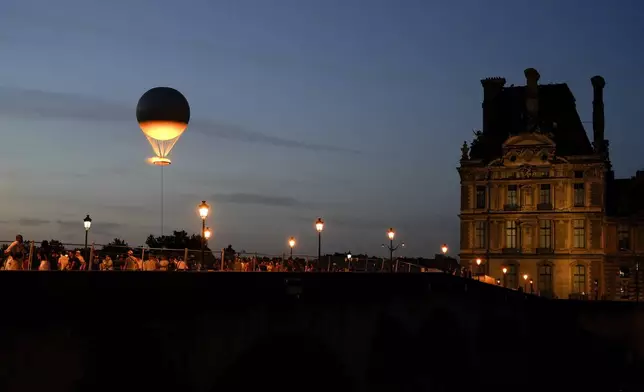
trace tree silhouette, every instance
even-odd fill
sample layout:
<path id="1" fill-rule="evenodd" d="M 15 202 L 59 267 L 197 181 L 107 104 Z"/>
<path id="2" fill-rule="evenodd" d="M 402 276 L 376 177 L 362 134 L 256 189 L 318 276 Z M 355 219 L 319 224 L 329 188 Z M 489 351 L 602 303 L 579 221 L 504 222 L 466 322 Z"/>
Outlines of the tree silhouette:
<path id="1" fill-rule="evenodd" d="M 101 248 L 101 253 L 106 254 L 113 256 L 119 254 L 126 253 L 129 247 L 128 243 L 120 238 L 115 238 L 110 242 Z"/>
<path id="2" fill-rule="evenodd" d="M 180 249 L 198 250 L 201 249 L 201 236 L 196 234 L 189 235 L 185 230 L 178 231 L 174 230 L 172 235 L 165 235 L 157 237 L 149 235 L 145 242 L 148 247 L 153 248 Z M 209 250 L 206 242 L 205 250 Z"/>

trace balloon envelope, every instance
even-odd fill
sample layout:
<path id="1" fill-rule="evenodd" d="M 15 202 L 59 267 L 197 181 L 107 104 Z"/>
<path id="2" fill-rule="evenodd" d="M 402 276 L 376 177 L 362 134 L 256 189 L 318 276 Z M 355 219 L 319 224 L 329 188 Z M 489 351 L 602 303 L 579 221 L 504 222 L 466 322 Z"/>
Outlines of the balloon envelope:
<path id="1" fill-rule="evenodd" d="M 190 109 L 187 99 L 178 91 L 168 87 L 157 87 L 146 92 L 140 99 L 137 106 L 136 115 L 141 129 L 151 145 L 157 157 L 163 162 L 168 161 L 167 156 L 187 127 L 190 117 Z"/>

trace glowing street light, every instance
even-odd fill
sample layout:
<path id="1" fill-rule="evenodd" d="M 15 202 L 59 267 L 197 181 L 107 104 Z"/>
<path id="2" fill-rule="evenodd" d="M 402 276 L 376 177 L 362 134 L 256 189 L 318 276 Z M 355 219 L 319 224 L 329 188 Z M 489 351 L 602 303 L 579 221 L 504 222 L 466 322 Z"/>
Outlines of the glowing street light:
<path id="1" fill-rule="evenodd" d="M 320 217 L 319 216 L 315 222 L 315 227 L 318 233 L 318 263 L 321 263 L 321 238 L 322 232 L 324 229 L 324 222 L 322 218 Z"/>
<path id="2" fill-rule="evenodd" d="M 205 221 L 205 220 L 209 214 L 210 206 L 205 202 L 207 201 L 202 201 L 202 202 L 198 207 L 198 211 L 201 218 Z"/>
<path id="3" fill-rule="evenodd" d="M 507 275 L 508 269 L 505 267 L 502 268 L 503 276 L 503 287 L 507 287 Z"/>
<path id="4" fill-rule="evenodd" d="M 447 245 L 448 244 L 444 244 L 441 246 L 441 250 L 444 256 L 445 255 L 446 255 L 449 249 Z"/>
<path id="5" fill-rule="evenodd" d="M 293 255 L 293 249 L 296 245 L 296 241 L 294 237 L 290 237 L 288 243 L 288 244 L 290 248 L 290 257 L 292 261 Z"/>
<path id="6" fill-rule="evenodd" d="M 393 241 L 395 237 L 395 232 L 394 228 L 389 228 L 387 231 L 387 236 L 389 240 L 389 245 L 382 244 L 382 247 L 386 247 L 390 252 L 390 263 L 393 269 L 393 254 L 398 248 L 402 246 L 403 247 L 405 246 L 404 242 L 399 243 L 398 245 L 394 246 Z M 383 262 L 383 269 L 384 267 L 384 260 Z M 396 272 L 397 270 L 397 265 L 396 267 Z"/>
<path id="7" fill-rule="evenodd" d="M 85 242 L 84 249 L 85 257 L 88 257 L 88 252 L 87 254 L 88 248 L 88 233 L 91 227 L 92 220 L 89 215 L 90 214 L 87 214 L 83 221 L 83 223 L 85 231 Z M 90 262 L 90 270 L 91 268 L 91 259 Z"/>
<path id="8" fill-rule="evenodd" d="M 524 282 L 524 292 L 527 292 L 527 286 L 528 274 L 524 274 L 523 276 Z"/>
<path id="9" fill-rule="evenodd" d="M 201 265 L 203 266 L 205 263 L 205 250 L 206 230 L 205 221 L 209 214 L 210 208 L 206 201 L 202 201 L 202 203 L 198 205 L 198 213 L 202 220 L 202 224 L 201 247 Z"/>
<path id="10" fill-rule="evenodd" d="M 208 227 L 206 227 L 204 233 L 204 237 L 207 241 L 208 240 L 211 238 L 212 234 L 212 232 L 210 228 Z"/>
<path id="11" fill-rule="evenodd" d="M 480 267 L 482 262 L 481 258 L 477 258 L 476 261 L 478 271 L 477 276 L 479 281 L 480 281 L 481 269 Z"/>
<path id="12" fill-rule="evenodd" d="M 349 271 L 351 267 L 351 265 L 352 255 L 350 251 L 348 251 L 346 255 L 347 264 Z"/>

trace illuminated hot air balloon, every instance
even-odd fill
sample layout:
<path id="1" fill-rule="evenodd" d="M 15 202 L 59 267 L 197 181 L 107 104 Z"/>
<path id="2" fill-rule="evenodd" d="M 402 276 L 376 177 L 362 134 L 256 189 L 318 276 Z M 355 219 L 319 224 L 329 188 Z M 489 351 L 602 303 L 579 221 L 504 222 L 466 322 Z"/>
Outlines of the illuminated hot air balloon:
<path id="1" fill-rule="evenodd" d="M 137 120 L 141 129 L 151 145 L 156 155 L 148 160 L 155 165 L 165 166 L 171 163 L 168 155 L 187 127 L 190 119 L 190 109 L 188 101 L 179 91 L 168 87 L 158 87 L 148 90 L 139 100 L 136 111 Z"/>

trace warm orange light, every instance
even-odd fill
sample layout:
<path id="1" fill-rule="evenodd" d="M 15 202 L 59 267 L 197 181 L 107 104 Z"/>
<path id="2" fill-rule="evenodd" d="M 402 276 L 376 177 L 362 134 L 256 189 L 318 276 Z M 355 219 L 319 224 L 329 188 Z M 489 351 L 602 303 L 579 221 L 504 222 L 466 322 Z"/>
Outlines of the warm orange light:
<path id="1" fill-rule="evenodd" d="M 145 135 L 156 140 L 165 141 L 179 137 L 185 130 L 188 124 L 179 122 L 163 121 L 149 121 L 138 124 Z"/>
<path id="2" fill-rule="evenodd" d="M 444 243 L 441 247 L 441 251 L 444 253 L 442 254 L 446 254 L 448 251 L 448 246 L 445 244 Z"/>
<path id="3" fill-rule="evenodd" d="M 207 201 L 202 201 L 202 202 L 198 207 L 199 214 L 202 219 L 206 219 L 209 213 L 210 206 L 205 202 Z"/>
<path id="4" fill-rule="evenodd" d="M 208 227 L 207 226 L 204 232 L 204 236 L 207 241 L 212 235 L 211 229 Z"/>
<path id="5" fill-rule="evenodd" d="M 324 221 L 321 219 L 323 218 L 318 218 L 315 223 L 316 230 L 319 232 L 322 232 L 324 229 Z"/>
<path id="6" fill-rule="evenodd" d="M 476 263 L 479 267 L 480 266 L 482 262 L 483 261 L 479 258 L 476 259 Z"/>
<path id="7" fill-rule="evenodd" d="M 507 273 L 507 269 L 508 268 L 504 267 L 502 269 L 503 274 L 506 274 Z"/>
<path id="8" fill-rule="evenodd" d="M 149 163 L 159 166 L 167 166 L 171 164 L 171 160 L 165 157 L 161 157 L 158 156 L 150 158 L 148 160 Z"/>
<path id="9" fill-rule="evenodd" d="M 393 240 L 395 236 L 395 230 L 393 228 L 389 228 L 387 232 L 387 235 L 390 240 Z"/>
<path id="10" fill-rule="evenodd" d="M 523 275 L 524 280 L 527 280 L 528 279 L 528 275 L 526 274 Z"/>
<path id="11" fill-rule="evenodd" d="M 295 238 L 294 237 L 290 237 L 288 243 L 290 247 L 290 248 L 294 248 L 296 244 Z"/>
<path id="12" fill-rule="evenodd" d="M 165 166 L 170 164 L 170 160 L 167 157 L 179 139 L 182 133 L 186 130 L 187 124 L 178 122 L 158 121 L 148 121 L 150 122 L 138 123 L 149 142 L 156 156 L 151 162 L 157 165 Z"/>

